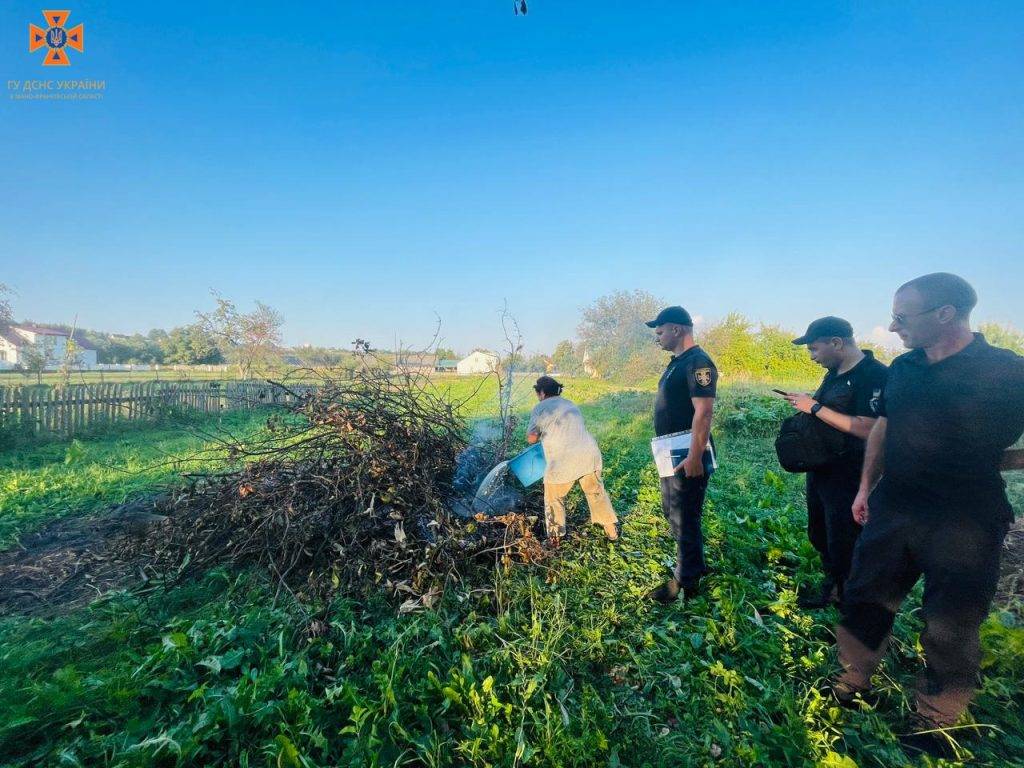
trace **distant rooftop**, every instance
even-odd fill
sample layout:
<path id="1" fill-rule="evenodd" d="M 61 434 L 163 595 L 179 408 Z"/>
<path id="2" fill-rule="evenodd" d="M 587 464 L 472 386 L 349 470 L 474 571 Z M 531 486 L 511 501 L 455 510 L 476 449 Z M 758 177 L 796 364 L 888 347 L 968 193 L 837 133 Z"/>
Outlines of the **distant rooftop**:
<path id="1" fill-rule="evenodd" d="M 25 323 L 12 324 L 6 328 L 0 330 L 0 336 L 15 346 L 23 346 L 27 343 L 25 339 L 14 332 L 15 329 L 20 330 L 38 335 L 60 337 L 69 337 L 73 335 L 68 331 L 63 329 Z M 76 330 L 73 336 L 76 345 L 83 350 L 96 351 L 95 347 L 86 340 L 82 332 Z"/>

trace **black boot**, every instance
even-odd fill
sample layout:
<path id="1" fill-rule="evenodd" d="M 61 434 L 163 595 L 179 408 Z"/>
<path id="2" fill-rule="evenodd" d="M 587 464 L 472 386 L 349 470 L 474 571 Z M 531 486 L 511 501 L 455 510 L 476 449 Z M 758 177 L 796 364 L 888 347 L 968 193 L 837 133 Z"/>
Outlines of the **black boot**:
<path id="1" fill-rule="evenodd" d="M 922 754 L 926 754 L 936 758 L 942 758 L 953 760 L 958 756 L 951 740 L 943 731 L 943 726 L 916 713 L 909 718 L 907 725 L 908 733 L 900 735 L 898 739 L 905 753 L 912 758 Z"/>
<path id="2" fill-rule="evenodd" d="M 821 585 L 820 590 L 816 593 L 809 590 L 800 590 L 804 593 L 798 597 L 798 607 L 808 610 L 815 610 L 827 608 L 829 605 L 838 604 L 839 596 L 839 592 L 837 583 L 835 579 L 830 576 L 825 578 Z"/>
<path id="3" fill-rule="evenodd" d="M 834 699 L 843 708 L 855 710 L 860 709 L 862 704 L 874 707 L 877 703 L 877 696 L 871 687 L 864 688 L 855 686 L 843 680 L 841 675 L 836 675 L 828 680 L 819 690 L 823 697 Z"/>
<path id="4" fill-rule="evenodd" d="M 664 584 L 650 591 L 647 596 L 648 598 L 663 604 L 671 604 L 677 599 L 681 589 L 679 583 L 675 578 L 671 578 Z"/>
<path id="5" fill-rule="evenodd" d="M 702 594 L 701 581 L 699 578 L 691 582 L 681 585 L 685 601 L 686 600 L 690 600 L 695 598 Z"/>

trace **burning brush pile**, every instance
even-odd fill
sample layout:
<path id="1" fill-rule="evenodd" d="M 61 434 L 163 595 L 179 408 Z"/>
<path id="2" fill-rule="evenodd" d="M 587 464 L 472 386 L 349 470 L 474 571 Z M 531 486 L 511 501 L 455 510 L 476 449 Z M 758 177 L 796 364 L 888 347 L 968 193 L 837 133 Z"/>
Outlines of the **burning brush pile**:
<path id="1" fill-rule="evenodd" d="M 348 379 L 318 373 L 315 386 L 296 391 L 296 402 L 269 420 L 266 435 L 252 443 L 220 437 L 235 470 L 195 477 L 154 511 L 163 516 L 148 536 L 123 539 L 120 558 L 137 562 L 147 572 L 181 577 L 220 565 L 264 568 L 282 587 L 304 597 L 321 597 L 337 589 L 383 588 L 404 599 L 403 609 L 432 605 L 450 579 L 459 577 L 481 557 L 540 560 L 545 554 L 532 529 L 536 520 L 521 508 L 500 516 L 465 518 L 451 512 L 460 503 L 453 483 L 460 456 L 464 456 L 466 427 L 456 404 L 417 376 L 395 376 L 381 367 L 365 366 Z"/>

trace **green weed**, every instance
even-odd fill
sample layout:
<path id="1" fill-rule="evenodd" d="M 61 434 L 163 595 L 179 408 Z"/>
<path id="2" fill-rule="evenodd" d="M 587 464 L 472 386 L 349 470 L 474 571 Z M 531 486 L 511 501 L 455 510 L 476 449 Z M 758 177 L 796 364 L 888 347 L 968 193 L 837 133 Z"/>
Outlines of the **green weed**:
<path id="1" fill-rule="evenodd" d="M 582 409 L 604 452 L 606 483 L 624 523 L 622 540 L 612 545 L 586 524 L 585 504 L 577 493 L 569 501 L 572 536 L 556 558 L 537 566 L 498 566 L 449 589 L 434 611 L 401 615 L 381 597 L 360 602 L 343 596 L 327 607 L 280 601 L 259 574 L 212 571 L 203 581 L 145 599 L 121 592 L 59 619 L 0 619 L 0 759 L 13 764 L 160 766 L 227 764 L 253 766 L 818 766 L 840 768 L 907 765 L 894 737 L 919 662 L 917 595 L 898 621 L 876 708 L 850 713 L 821 698 L 816 687 L 833 668 L 832 634 L 836 613 L 808 614 L 796 609 L 796 587 L 819 571 L 815 554 L 806 540 L 801 478 L 778 470 L 768 427 L 782 412 L 751 393 L 724 393 L 717 436 L 722 467 L 710 483 L 706 516 L 709 561 L 715 569 L 706 596 L 664 608 L 644 601 L 644 592 L 664 578 L 675 549 L 660 511 L 658 481 L 649 457 L 651 394 L 595 388 Z M 66 509 L 94 508 L 171 476 L 158 473 L 129 484 L 106 466 L 138 467 L 149 457 L 141 443 L 112 440 L 40 448 L 21 457 L 3 456 L 0 527 L 7 537 Z M 984 629 L 985 678 L 973 710 L 978 735 L 961 740 L 979 765 L 1011 765 L 1024 750 L 1020 681 L 1024 660 L 1020 619 L 1009 611 L 994 614 Z M 173 454 L 187 445 L 157 432 L 160 451 Z M 490 392 L 478 395 L 476 415 L 488 415 Z M 10 509 L 21 510 L 21 522 L 7 522 Z"/>

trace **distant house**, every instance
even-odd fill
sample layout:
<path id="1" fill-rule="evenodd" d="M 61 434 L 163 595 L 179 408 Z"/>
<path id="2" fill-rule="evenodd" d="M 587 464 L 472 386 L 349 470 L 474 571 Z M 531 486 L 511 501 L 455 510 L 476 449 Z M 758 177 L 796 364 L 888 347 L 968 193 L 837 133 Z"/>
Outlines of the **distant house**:
<path id="1" fill-rule="evenodd" d="M 57 328 L 25 324 L 12 324 L 0 328 L 0 369 L 11 369 L 26 366 L 26 352 L 34 348 L 46 354 L 47 360 L 45 368 L 54 370 L 64 364 L 71 335 L 69 331 Z M 74 357 L 72 368 L 86 370 L 96 367 L 97 361 L 96 349 L 86 342 L 80 333 L 76 332 L 74 336 Z"/>
<path id="2" fill-rule="evenodd" d="M 434 369 L 435 373 L 448 374 L 457 373 L 458 360 L 452 359 L 441 359 L 436 362 Z"/>
<path id="3" fill-rule="evenodd" d="M 462 376 L 485 374 L 493 372 L 497 370 L 499 365 L 500 359 L 498 355 L 492 352 L 485 350 L 477 349 L 461 360 L 457 362 L 456 367 L 457 373 Z"/>
<path id="4" fill-rule="evenodd" d="M 392 373 L 397 373 L 424 375 L 428 375 L 434 372 L 437 362 L 436 356 L 432 354 L 405 351 L 391 355 L 392 365 Z"/>

